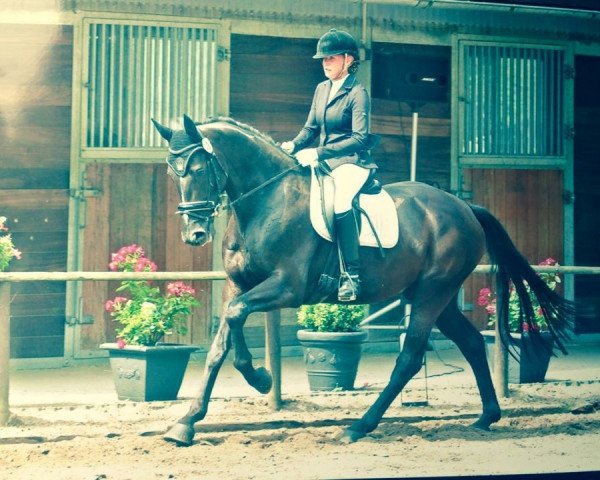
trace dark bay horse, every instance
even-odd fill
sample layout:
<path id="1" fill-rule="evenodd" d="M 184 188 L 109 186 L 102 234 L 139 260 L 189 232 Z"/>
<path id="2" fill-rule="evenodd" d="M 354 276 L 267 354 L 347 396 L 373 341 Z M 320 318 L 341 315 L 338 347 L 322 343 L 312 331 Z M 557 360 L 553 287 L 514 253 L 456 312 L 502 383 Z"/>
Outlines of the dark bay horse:
<path id="1" fill-rule="evenodd" d="M 191 445 L 195 432 L 193 425 L 205 417 L 214 382 L 228 352 L 234 346 L 234 364 L 251 386 L 265 394 L 272 386 L 271 374 L 264 368 L 255 368 L 244 337 L 243 326 L 249 314 L 319 302 L 337 303 L 336 292 L 326 299 L 318 294 L 317 283 L 335 247 L 315 234 L 309 219 L 309 173 L 278 147 L 273 140 L 250 127 L 228 118 L 218 118 L 198 125 L 184 115 L 184 129 L 175 131 L 153 121 L 160 134 L 169 144 L 169 173 L 176 183 L 180 196 L 179 212 L 182 218 L 182 238 L 188 244 L 203 245 L 212 239 L 213 217 L 218 213 L 223 191 L 228 195 L 231 215 L 223 242 L 223 260 L 227 274 L 220 325 L 208 354 L 200 392 L 187 413 L 164 437 L 181 445 Z M 411 318 L 403 348 L 397 359 L 389 383 L 365 414 L 344 431 L 340 440 L 347 442 L 356 441 L 375 429 L 386 410 L 409 380 L 420 370 L 429 335 L 434 325 L 458 346 L 473 370 L 482 400 L 483 412 L 473 426 L 487 430 L 501 415 L 485 354 L 483 338 L 457 307 L 457 294 L 467 276 L 473 271 L 486 250 L 497 267 L 498 316 L 503 337 L 508 338 L 508 303 L 509 281 L 513 282 L 521 298 L 523 320 L 531 324 L 534 314 L 526 288 L 527 283 L 536 295 L 547 319 L 554 340 L 561 349 L 573 319 L 573 305 L 548 288 L 517 250 L 505 230 L 494 216 L 484 208 L 470 205 L 448 193 L 422 183 L 402 182 L 384 186 L 394 199 L 400 224 L 399 242 L 382 257 L 377 248 L 361 247 L 361 274 L 364 286 L 359 303 L 375 303 L 403 298 L 412 305 Z"/>

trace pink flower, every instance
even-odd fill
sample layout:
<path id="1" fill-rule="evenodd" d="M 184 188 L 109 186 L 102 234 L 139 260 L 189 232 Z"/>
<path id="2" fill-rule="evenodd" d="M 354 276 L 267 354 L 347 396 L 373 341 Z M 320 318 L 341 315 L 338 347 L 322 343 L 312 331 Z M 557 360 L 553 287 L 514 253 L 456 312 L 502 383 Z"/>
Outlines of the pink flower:
<path id="1" fill-rule="evenodd" d="M 484 306 L 488 304 L 491 298 L 491 291 L 489 288 L 485 287 L 486 288 L 482 288 L 479 292 L 479 296 L 477 301 L 479 306 Z"/>
<path id="2" fill-rule="evenodd" d="M 120 338 L 117 338 L 116 340 L 117 346 L 120 349 L 124 349 L 127 344 L 124 339 Z"/>
<path id="3" fill-rule="evenodd" d="M 490 315 L 495 315 L 496 313 L 496 305 L 494 304 L 488 304 L 485 308 L 485 309 L 489 316 Z"/>
<path id="4" fill-rule="evenodd" d="M 169 295 L 176 296 L 178 297 L 184 295 L 184 294 L 195 295 L 195 289 L 189 285 L 180 281 L 176 281 L 178 282 L 173 282 L 168 284 L 166 288 Z"/>
<path id="5" fill-rule="evenodd" d="M 139 256 L 141 257 L 145 255 L 144 251 L 142 248 L 135 244 L 131 244 L 131 245 L 121 247 L 117 253 L 117 255 L 119 255 L 123 257 L 124 258 L 128 256 L 129 255 L 134 255 Z"/>
<path id="6" fill-rule="evenodd" d="M 114 301 L 112 300 L 107 300 L 105 303 L 105 310 L 108 312 L 112 312 L 114 308 Z"/>
<path id="7" fill-rule="evenodd" d="M 118 296 L 113 300 L 108 300 L 105 304 L 105 310 L 112 313 L 115 309 L 120 308 L 120 306 L 128 300 L 127 298 L 119 296 Z"/>
<path id="8" fill-rule="evenodd" d="M 22 252 L 20 250 L 16 249 L 13 248 L 13 255 L 15 258 L 20 260 L 22 257 Z"/>
<path id="9" fill-rule="evenodd" d="M 551 257 L 549 257 L 543 261 L 538 265 L 542 266 L 552 266 L 557 264 L 557 261 Z"/>
<path id="10" fill-rule="evenodd" d="M 137 272 L 151 271 L 154 272 L 158 269 L 155 263 L 148 259 L 144 257 L 139 257 L 136 264 L 134 267 L 134 271 Z"/>

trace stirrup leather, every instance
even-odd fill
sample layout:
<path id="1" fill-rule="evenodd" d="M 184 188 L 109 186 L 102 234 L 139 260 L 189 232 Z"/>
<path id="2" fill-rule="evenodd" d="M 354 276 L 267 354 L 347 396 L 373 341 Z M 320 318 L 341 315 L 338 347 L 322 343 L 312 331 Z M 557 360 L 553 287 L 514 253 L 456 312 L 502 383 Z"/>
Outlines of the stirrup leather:
<path id="1" fill-rule="evenodd" d="M 344 271 L 340 277 L 338 291 L 338 300 L 344 302 L 355 301 L 358 297 L 360 293 L 360 279 L 358 275 L 350 275 Z"/>

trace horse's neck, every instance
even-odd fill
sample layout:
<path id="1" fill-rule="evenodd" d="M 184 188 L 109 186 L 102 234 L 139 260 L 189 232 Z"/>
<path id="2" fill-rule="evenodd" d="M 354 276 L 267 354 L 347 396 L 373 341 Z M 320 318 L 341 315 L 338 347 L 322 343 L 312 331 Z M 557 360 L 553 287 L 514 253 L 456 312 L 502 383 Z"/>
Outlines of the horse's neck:
<path id="1" fill-rule="evenodd" d="M 280 187 L 289 182 L 303 182 L 301 178 L 290 179 L 289 174 L 269 183 L 273 179 L 295 165 L 294 160 L 277 151 L 274 147 L 233 126 L 226 125 L 225 127 L 206 130 L 205 134 L 209 137 L 215 148 L 218 158 L 228 175 L 226 190 L 231 203 L 235 203 L 235 210 L 241 225 L 251 221 L 254 216 L 262 214 L 265 209 L 260 207 L 257 203 L 257 198 L 278 208 L 284 203 L 284 198 L 278 198 Z M 272 194 L 274 198 L 267 197 Z"/>

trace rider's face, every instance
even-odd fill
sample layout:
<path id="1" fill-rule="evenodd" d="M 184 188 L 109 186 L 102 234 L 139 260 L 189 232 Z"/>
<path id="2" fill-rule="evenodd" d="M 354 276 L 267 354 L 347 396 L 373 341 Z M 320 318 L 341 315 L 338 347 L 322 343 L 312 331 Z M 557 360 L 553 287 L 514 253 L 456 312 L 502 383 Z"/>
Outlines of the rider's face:
<path id="1" fill-rule="evenodd" d="M 353 57 L 349 55 L 345 54 L 337 54 L 339 55 L 334 55 L 323 58 L 322 62 L 325 76 L 331 80 L 336 80 L 342 78 L 346 75 L 349 66 L 353 61 Z"/>

